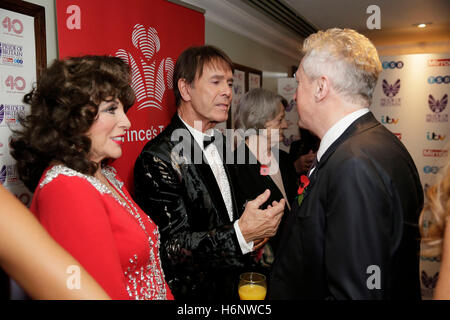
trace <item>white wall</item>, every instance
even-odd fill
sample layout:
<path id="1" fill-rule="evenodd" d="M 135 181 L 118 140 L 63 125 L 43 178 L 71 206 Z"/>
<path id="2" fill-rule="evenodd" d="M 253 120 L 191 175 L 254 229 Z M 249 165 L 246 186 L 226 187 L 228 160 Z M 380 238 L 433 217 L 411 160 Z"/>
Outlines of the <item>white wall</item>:
<path id="1" fill-rule="evenodd" d="M 32 3 L 43 6 L 45 9 L 46 31 L 47 58 L 47 63 L 50 64 L 54 59 L 58 58 L 57 34 L 56 23 L 56 9 L 55 0 L 27 0 L 26 2 Z"/>
<path id="2" fill-rule="evenodd" d="M 205 43 L 219 47 L 229 55 L 233 62 L 263 71 L 263 88 L 277 92 L 277 78 L 289 76 L 291 71 L 291 66 L 298 66 L 299 60 L 292 59 L 291 57 L 284 55 L 273 49 L 263 45 L 253 40 L 226 29 L 209 21 L 205 21 Z"/>

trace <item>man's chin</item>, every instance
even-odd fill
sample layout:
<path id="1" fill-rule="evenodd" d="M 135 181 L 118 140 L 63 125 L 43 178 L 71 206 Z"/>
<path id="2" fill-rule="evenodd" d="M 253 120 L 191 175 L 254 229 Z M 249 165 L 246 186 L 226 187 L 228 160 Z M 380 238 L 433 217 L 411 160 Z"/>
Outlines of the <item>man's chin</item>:
<path id="1" fill-rule="evenodd" d="M 224 114 L 226 115 L 223 115 L 215 117 L 215 118 L 214 122 L 219 123 L 226 122 L 228 118 L 228 113 Z"/>

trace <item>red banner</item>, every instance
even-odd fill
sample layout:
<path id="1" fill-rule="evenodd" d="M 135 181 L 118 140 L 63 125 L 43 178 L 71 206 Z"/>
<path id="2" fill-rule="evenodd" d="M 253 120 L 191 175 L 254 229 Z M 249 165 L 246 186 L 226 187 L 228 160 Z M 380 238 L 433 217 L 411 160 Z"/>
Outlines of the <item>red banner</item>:
<path id="1" fill-rule="evenodd" d="M 202 13 L 162 0 L 145 1 L 141 0 L 56 0 L 59 49 L 60 58 L 90 54 L 118 56 L 128 63 L 132 70 L 132 85 L 136 95 L 136 103 L 127 113 L 132 125 L 125 138 L 122 157 L 112 163 L 127 186 L 128 190 L 133 191 L 133 169 L 135 160 L 145 144 L 163 130 L 175 112 L 172 78 L 174 65 L 179 54 L 186 48 L 192 45 L 204 45 L 204 17 Z"/>

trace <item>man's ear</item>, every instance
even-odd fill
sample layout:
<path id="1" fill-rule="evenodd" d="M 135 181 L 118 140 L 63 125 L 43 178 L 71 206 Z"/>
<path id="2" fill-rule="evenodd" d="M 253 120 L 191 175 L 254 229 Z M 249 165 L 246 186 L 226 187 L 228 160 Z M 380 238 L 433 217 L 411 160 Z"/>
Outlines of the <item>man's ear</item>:
<path id="1" fill-rule="evenodd" d="M 316 81 L 316 86 L 315 90 L 314 95 L 316 102 L 319 102 L 326 98 L 329 93 L 330 89 L 330 80 L 325 76 L 320 76 Z"/>
<path id="2" fill-rule="evenodd" d="M 191 100 L 190 91 L 191 86 L 187 82 L 185 78 L 180 78 L 178 81 L 178 88 L 181 96 L 184 101 L 189 101 Z"/>

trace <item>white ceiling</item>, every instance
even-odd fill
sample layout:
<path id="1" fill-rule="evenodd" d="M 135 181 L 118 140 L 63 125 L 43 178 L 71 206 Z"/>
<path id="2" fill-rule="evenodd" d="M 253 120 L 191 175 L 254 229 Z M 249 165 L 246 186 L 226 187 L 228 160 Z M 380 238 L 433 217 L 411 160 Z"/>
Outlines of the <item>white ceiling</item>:
<path id="1" fill-rule="evenodd" d="M 333 27 L 346 27 L 362 31 L 367 30 L 366 21 L 369 16 L 366 12 L 367 8 L 371 5 L 376 5 L 380 7 L 381 15 L 381 29 L 389 29 L 408 28 L 417 23 L 428 22 L 441 25 L 450 23 L 450 0 L 317 0 L 313 1 L 309 0 L 284 0 L 288 5 L 308 21 L 320 29 L 327 29 Z"/>
<path id="2" fill-rule="evenodd" d="M 325 29 L 333 27 L 351 28 L 366 34 L 372 32 L 371 36 L 390 38 L 394 42 L 407 32 L 409 37 L 422 30 L 412 25 L 423 22 L 432 22 L 431 28 L 427 27 L 427 36 L 431 36 L 430 30 L 437 28 L 447 34 L 445 41 L 450 42 L 450 0 L 282 0 L 302 17 L 318 29 Z M 298 55 L 298 48 L 303 39 L 286 28 L 278 24 L 241 0 L 182 0 L 180 1 L 205 9 L 205 19 L 232 31 L 243 35 L 296 59 Z M 381 13 L 381 30 L 377 30 L 376 34 L 367 29 L 366 21 L 370 15 L 366 11 L 369 5 L 379 5 Z M 404 34 L 399 34 L 400 29 Z"/>

